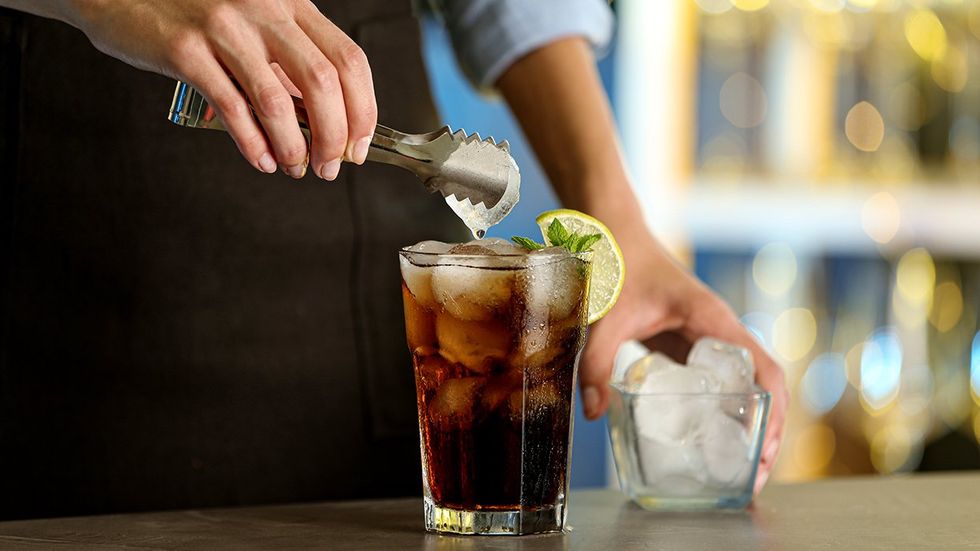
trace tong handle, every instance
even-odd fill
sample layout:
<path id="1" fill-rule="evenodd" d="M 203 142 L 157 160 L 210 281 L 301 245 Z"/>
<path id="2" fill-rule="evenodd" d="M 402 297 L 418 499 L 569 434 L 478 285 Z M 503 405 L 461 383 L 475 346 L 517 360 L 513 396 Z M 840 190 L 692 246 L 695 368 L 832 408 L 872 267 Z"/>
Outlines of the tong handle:
<path id="1" fill-rule="evenodd" d="M 399 166 L 415 173 L 424 179 L 433 172 L 430 159 L 412 146 L 417 137 L 380 125 L 376 125 L 366 160 Z M 205 98 L 195 89 L 186 83 L 178 81 L 176 87 L 168 118 L 173 123 L 181 126 L 228 131 Z M 302 99 L 292 96 L 298 124 L 308 143 L 312 140 L 308 114 Z M 255 109 L 249 104 L 250 109 Z"/>

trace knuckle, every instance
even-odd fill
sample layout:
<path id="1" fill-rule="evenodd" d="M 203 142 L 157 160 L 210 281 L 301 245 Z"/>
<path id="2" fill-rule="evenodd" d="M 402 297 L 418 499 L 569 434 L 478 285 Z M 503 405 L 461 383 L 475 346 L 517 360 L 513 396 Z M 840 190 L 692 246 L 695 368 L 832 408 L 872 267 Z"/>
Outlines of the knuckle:
<path id="1" fill-rule="evenodd" d="M 200 55 L 203 50 L 203 42 L 196 33 L 186 30 L 181 30 L 174 34 L 169 41 L 169 57 L 172 64 L 181 72 L 186 73 L 193 67 L 193 63 Z"/>
<path id="2" fill-rule="evenodd" d="M 330 91 L 335 90 L 338 86 L 338 73 L 336 68 L 327 59 L 322 59 L 309 65 L 307 69 L 306 79 L 311 86 L 323 91 Z"/>
<path id="3" fill-rule="evenodd" d="M 254 102 L 256 108 L 262 116 L 269 118 L 276 118 L 281 117 L 293 112 L 292 101 L 281 85 L 274 85 L 270 84 L 259 88 L 255 95 Z"/>
<path id="4" fill-rule="evenodd" d="M 359 45 L 352 40 L 346 39 L 338 51 L 338 63 L 341 64 L 344 70 L 355 76 L 364 76 L 370 74 L 370 69 L 367 57 Z"/>
<path id="5" fill-rule="evenodd" d="M 237 119 L 248 115 L 248 108 L 247 104 L 239 94 L 227 92 L 215 95 L 211 102 L 215 108 L 221 115 L 227 119 Z"/>
<path id="6" fill-rule="evenodd" d="M 204 26 L 209 32 L 221 34 L 231 31 L 237 26 L 237 12 L 236 7 L 229 3 L 225 2 L 213 2 L 204 16 Z"/>
<path id="7" fill-rule="evenodd" d="M 288 165 L 294 165 L 302 163 L 306 158 L 308 152 L 304 143 L 301 142 L 287 145 L 282 149 L 281 156 L 282 156 L 281 161 Z"/>

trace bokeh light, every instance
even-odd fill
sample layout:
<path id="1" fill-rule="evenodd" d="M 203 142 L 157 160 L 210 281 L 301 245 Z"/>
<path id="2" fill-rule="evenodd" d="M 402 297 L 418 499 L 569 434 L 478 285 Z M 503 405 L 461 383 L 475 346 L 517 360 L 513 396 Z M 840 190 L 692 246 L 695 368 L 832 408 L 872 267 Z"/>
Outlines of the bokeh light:
<path id="1" fill-rule="evenodd" d="M 959 285 L 952 281 L 945 281 L 938 285 L 935 290 L 933 302 L 929 318 L 931 324 L 940 332 L 947 332 L 953 329 L 960 321 L 963 311 L 963 298 Z"/>
<path id="2" fill-rule="evenodd" d="M 803 472 L 809 474 L 816 474 L 830 463 L 836 450 L 836 436 L 833 429 L 822 423 L 817 423 L 804 428 L 797 437 L 793 446 L 793 454 L 794 460 Z"/>
<path id="3" fill-rule="evenodd" d="M 845 6 L 845 0 L 809 0 L 810 5 L 814 8 L 822 12 L 833 13 L 840 12 Z"/>
<path id="4" fill-rule="evenodd" d="M 769 4 L 769 0 L 731 0 L 735 7 L 743 11 L 756 11 L 765 7 Z"/>
<path id="5" fill-rule="evenodd" d="M 896 273 L 896 286 L 898 291 L 905 300 L 915 304 L 925 304 L 931 299 L 936 276 L 935 265 L 931 256 L 925 248 L 915 248 L 905 253 L 898 262 Z"/>
<path id="6" fill-rule="evenodd" d="M 957 93 L 963 91 L 969 78 L 969 66 L 966 53 L 961 49 L 950 46 L 946 48 L 944 55 L 931 63 L 931 74 L 937 85 L 948 92 Z"/>
<path id="7" fill-rule="evenodd" d="M 875 331 L 865 343 L 862 350 L 860 375 L 861 395 L 863 401 L 870 409 L 874 413 L 888 406 L 897 395 L 901 378 L 902 356 L 902 347 L 898 336 L 892 328 L 882 328 Z"/>
<path id="8" fill-rule="evenodd" d="M 870 152 L 876 151 L 881 144 L 884 137 L 884 122 L 880 113 L 872 104 L 866 101 L 861 101 L 854 105 L 847 113 L 845 121 L 845 134 L 849 142 L 861 151 Z"/>
<path id="9" fill-rule="evenodd" d="M 808 354 L 816 341 L 817 329 L 816 319 L 811 311 L 805 308 L 790 308 L 777 316 L 773 324 L 773 350 L 786 361 L 798 361 Z"/>
<path id="10" fill-rule="evenodd" d="M 889 424 L 877 431 L 871 441 L 871 461 L 876 470 L 884 474 L 888 474 L 900 471 L 909 463 L 913 443 L 908 431 L 905 427 L 899 424 Z"/>
<path id="11" fill-rule="evenodd" d="M 707 13 L 714 14 L 720 14 L 731 10 L 733 6 L 731 0 L 694 0 L 700 9 Z"/>
<path id="12" fill-rule="evenodd" d="M 726 119 L 738 128 L 750 128 L 758 126 L 764 121 L 766 115 L 768 102 L 765 91 L 757 79 L 743 72 L 737 72 L 728 78 L 721 87 L 719 99 L 721 112 Z"/>
<path id="13" fill-rule="evenodd" d="M 845 373 L 844 357 L 839 354 L 829 353 L 824 353 L 813 360 L 807 369 L 801 382 L 801 390 L 806 404 L 814 415 L 822 415 L 830 411 L 837 405 L 847 386 L 847 379 Z"/>
<path id="14" fill-rule="evenodd" d="M 781 296 L 790 290 L 796 280 L 798 270 L 796 257 L 789 245 L 782 243 L 770 243 L 761 248 L 753 260 L 752 269 L 753 279 L 760 290 L 771 296 Z"/>
<path id="15" fill-rule="evenodd" d="M 923 60 L 930 61 L 940 59 L 945 55 L 947 47 L 947 37 L 945 29 L 937 15 L 931 10 L 924 8 L 910 12 L 906 17 L 905 24 L 905 36 L 910 46 Z"/>
<path id="16" fill-rule="evenodd" d="M 898 232 L 901 222 L 901 211 L 897 200 L 892 194 L 886 191 L 881 191 L 871 196 L 865 203 L 862 208 L 861 218 L 862 228 L 871 239 L 880 244 L 885 244 L 891 241 Z"/>

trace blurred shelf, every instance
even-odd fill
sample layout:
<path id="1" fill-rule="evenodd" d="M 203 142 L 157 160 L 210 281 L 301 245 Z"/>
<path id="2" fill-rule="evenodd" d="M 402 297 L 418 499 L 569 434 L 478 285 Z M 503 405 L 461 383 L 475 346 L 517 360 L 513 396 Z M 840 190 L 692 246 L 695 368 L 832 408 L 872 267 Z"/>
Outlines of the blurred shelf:
<path id="1" fill-rule="evenodd" d="M 681 207 L 677 221 L 690 243 L 703 247 L 755 248 L 774 241 L 784 241 L 797 248 L 817 252 L 870 254 L 900 252 L 912 247 L 923 246 L 935 255 L 980 259 L 980 186 L 935 182 L 904 183 L 887 187 L 868 183 L 838 184 L 751 180 L 725 181 L 701 179 L 676 191 Z M 888 226 L 894 223 L 896 211 L 898 226 L 893 238 L 883 244 L 875 242 L 864 229 L 866 225 Z M 889 194 L 895 199 L 880 195 L 869 206 L 869 199 L 881 192 Z"/>

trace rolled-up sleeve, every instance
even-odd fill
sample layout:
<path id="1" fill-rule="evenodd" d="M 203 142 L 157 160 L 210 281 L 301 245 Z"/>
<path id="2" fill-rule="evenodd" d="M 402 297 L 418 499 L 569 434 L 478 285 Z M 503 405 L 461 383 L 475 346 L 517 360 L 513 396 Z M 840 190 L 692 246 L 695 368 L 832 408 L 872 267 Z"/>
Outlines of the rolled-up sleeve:
<path id="1" fill-rule="evenodd" d="M 585 38 L 600 56 L 609 45 L 613 31 L 614 19 L 609 5 L 603 0 L 442 0 L 439 4 L 446 26 L 451 36 L 458 60 L 464 72 L 478 88 L 489 89 L 509 66 L 528 53 L 560 38 L 578 36 Z"/>

